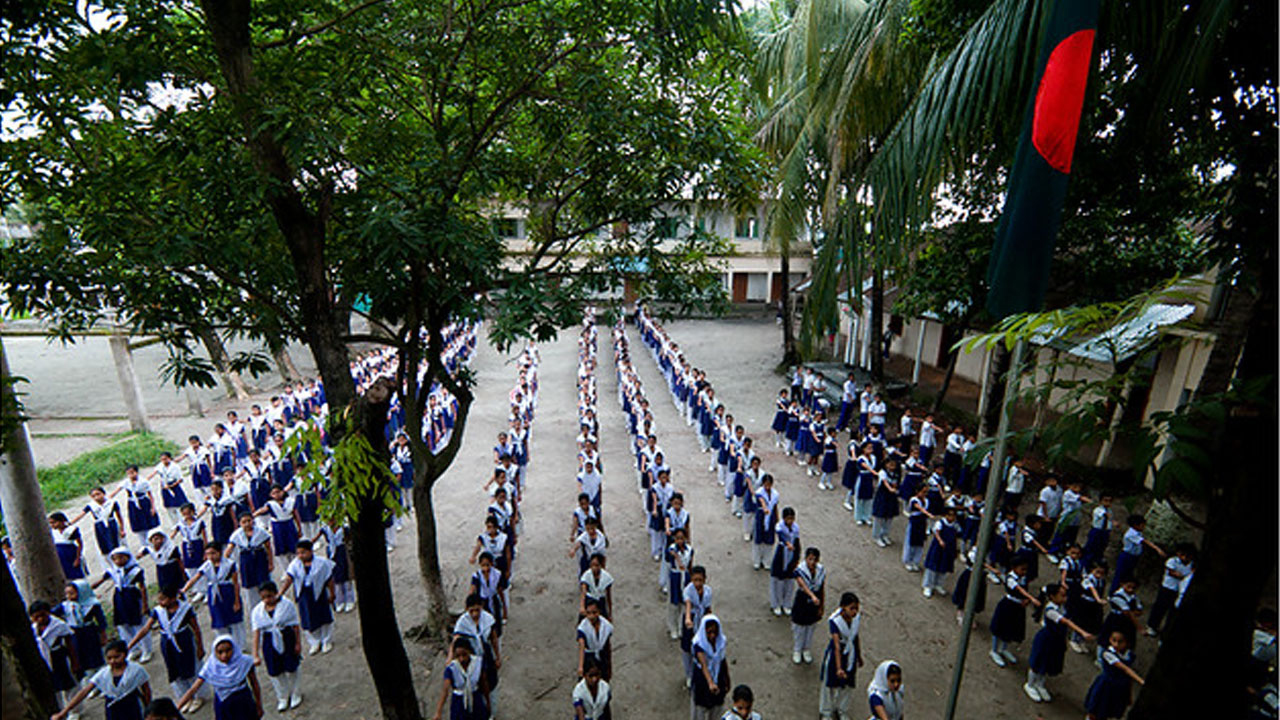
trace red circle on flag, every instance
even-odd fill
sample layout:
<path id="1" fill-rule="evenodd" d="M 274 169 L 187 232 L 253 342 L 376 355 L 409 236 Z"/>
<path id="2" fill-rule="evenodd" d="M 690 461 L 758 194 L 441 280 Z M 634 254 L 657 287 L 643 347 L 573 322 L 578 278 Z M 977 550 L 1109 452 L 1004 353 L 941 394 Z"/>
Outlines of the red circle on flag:
<path id="1" fill-rule="evenodd" d="M 1087 29 L 1075 32 L 1060 42 L 1053 50 L 1046 64 L 1036 96 L 1033 119 L 1032 138 L 1034 146 L 1051 167 L 1065 174 L 1070 172 L 1083 103 L 1095 31 Z"/>

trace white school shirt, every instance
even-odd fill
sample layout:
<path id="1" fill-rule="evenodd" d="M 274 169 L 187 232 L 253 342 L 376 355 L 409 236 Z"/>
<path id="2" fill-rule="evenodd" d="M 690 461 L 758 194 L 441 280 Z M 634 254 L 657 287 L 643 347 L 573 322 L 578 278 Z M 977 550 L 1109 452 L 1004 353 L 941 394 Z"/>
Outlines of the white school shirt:
<path id="1" fill-rule="evenodd" d="M 1026 475 L 1021 469 L 1015 466 L 1010 466 L 1007 474 L 1006 485 L 1007 492 L 1017 494 L 1023 493 Z"/>
<path id="2" fill-rule="evenodd" d="M 1109 509 L 1100 505 L 1095 507 L 1092 513 L 1092 521 L 1091 528 L 1101 530 L 1111 530 L 1112 524 Z"/>
<path id="3" fill-rule="evenodd" d="M 1057 519 L 1063 510 L 1063 491 L 1058 487 L 1045 486 L 1041 490 L 1038 496 L 1038 501 L 1044 505 L 1044 517 L 1051 519 Z"/>
<path id="4" fill-rule="evenodd" d="M 860 412 L 865 414 L 869 412 L 869 408 L 874 396 L 872 392 L 864 391 L 859 395 L 860 407 Z"/>
<path id="5" fill-rule="evenodd" d="M 920 447 L 934 447 L 936 444 L 936 434 L 937 426 L 927 420 L 922 421 L 920 432 Z"/>
<path id="6" fill-rule="evenodd" d="M 596 720 L 608 707 L 610 696 L 610 685 L 602 679 L 598 683 L 596 693 L 593 697 L 585 679 L 584 678 L 578 682 L 573 691 L 572 696 L 574 706 L 582 707 L 585 720 Z"/>
<path id="7" fill-rule="evenodd" d="M 914 433 L 914 427 L 910 416 L 904 413 L 900 419 L 900 434 L 904 437 L 911 437 Z"/>
<path id="8" fill-rule="evenodd" d="M 590 567 L 580 576 L 580 584 L 585 586 L 584 590 L 587 598 L 602 600 L 606 597 L 606 591 L 613 583 L 613 578 L 606 570 L 601 569 L 599 578 L 596 578 Z"/>
<path id="9" fill-rule="evenodd" d="M 602 651 L 611 637 L 613 630 L 613 625 L 607 618 L 599 617 L 599 628 L 593 626 L 588 618 L 584 618 L 577 627 L 577 634 L 584 638 L 585 649 L 587 653 L 597 654 Z"/>
<path id="10" fill-rule="evenodd" d="M 1122 551 L 1134 555 L 1142 555 L 1144 536 L 1142 532 L 1130 526 L 1124 533 Z"/>
<path id="11" fill-rule="evenodd" d="M 856 382 L 847 379 L 843 385 L 843 390 L 842 401 L 848 403 L 853 403 L 857 397 L 857 393 Z"/>
<path id="12" fill-rule="evenodd" d="M 1193 566 L 1189 563 L 1183 562 L 1180 558 L 1175 555 L 1167 559 L 1164 565 L 1164 572 L 1162 582 L 1162 587 L 1171 591 L 1175 591 L 1179 590 L 1182 578 L 1188 575 L 1192 570 Z M 1174 572 L 1179 574 L 1176 578 L 1172 573 Z"/>
<path id="13" fill-rule="evenodd" d="M 263 641 L 272 643 L 276 653 L 286 653 L 286 648 L 284 643 L 283 630 L 289 627 L 300 627 L 300 617 L 297 607 L 293 601 L 285 597 L 280 597 L 275 608 L 270 610 L 266 606 L 266 602 L 259 602 L 252 610 L 250 614 L 251 625 L 253 630 L 263 632 Z"/>
<path id="14" fill-rule="evenodd" d="M 885 424 L 885 416 L 887 409 L 886 404 L 882 401 L 872 401 L 868 406 L 869 423 L 881 425 Z"/>
<path id="15" fill-rule="evenodd" d="M 1081 498 L 1081 494 L 1071 489 L 1067 489 L 1062 493 L 1061 506 L 1061 514 L 1065 516 L 1079 510 L 1083 505 Z M 1069 521 L 1069 524 L 1073 526 L 1079 526 L 1081 523 L 1080 513 L 1077 512 Z"/>
<path id="16" fill-rule="evenodd" d="M 597 530 L 595 539 L 593 540 L 588 533 L 584 531 L 575 538 L 575 542 L 578 546 L 581 552 L 588 558 L 595 554 L 605 555 L 607 547 L 607 540 L 603 531 Z"/>
<path id="17" fill-rule="evenodd" d="M 963 453 L 965 438 L 963 435 L 953 432 L 947 436 L 945 450 L 949 453 L 959 454 Z"/>

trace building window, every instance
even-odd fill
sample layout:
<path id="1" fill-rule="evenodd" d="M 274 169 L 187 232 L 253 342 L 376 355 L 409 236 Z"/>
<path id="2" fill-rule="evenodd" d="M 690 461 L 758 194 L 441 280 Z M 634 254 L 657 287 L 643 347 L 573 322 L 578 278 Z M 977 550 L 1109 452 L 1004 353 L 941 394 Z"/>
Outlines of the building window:
<path id="1" fill-rule="evenodd" d="M 491 221 L 493 233 L 498 237 L 502 239 L 512 239 L 518 237 L 518 222 L 517 218 L 505 217 L 500 218 L 496 218 Z"/>
<path id="2" fill-rule="evenodd" d="M 655 219 L 655 233 L 659 239 L 673 239 L 677 237 L 677 233 L 680 225 L 680 218 L 675 216 L 664 216 Z"/>
<path id="3" fill-rule="evenodd" d="M 759 237 L 759 223 L 758 218 L 751 216 L 740 216 L 735 221 L 735 237 L 741 239 L 755 239 Z"/>

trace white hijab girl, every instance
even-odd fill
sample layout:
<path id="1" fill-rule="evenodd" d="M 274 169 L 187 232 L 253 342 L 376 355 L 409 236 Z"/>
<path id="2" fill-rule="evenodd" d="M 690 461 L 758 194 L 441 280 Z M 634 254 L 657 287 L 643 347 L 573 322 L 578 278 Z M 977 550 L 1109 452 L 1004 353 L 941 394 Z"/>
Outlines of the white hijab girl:
<path id="1" fill-rule="evenodd" d="M 873 717 L 879 720 L 901 720 L 905 707 L 901 676 L 902 672 L 899 664 L 893 660 L 885 660 L 879 664 L 872 680 L 868 686 L 869 701 L 873 711 Z"/>

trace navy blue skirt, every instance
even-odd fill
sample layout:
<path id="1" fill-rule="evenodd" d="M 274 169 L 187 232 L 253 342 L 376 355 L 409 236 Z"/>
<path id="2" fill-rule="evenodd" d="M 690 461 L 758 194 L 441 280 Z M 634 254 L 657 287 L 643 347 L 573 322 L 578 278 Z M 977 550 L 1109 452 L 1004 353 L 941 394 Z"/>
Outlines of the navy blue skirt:
<path id="1" fill-rule="evenodd" d="M 124 588 L 117 588 L 113 595 L 114 625 L 136 626 L 142 624 L 145 618 L 142 609 L 142 601 L 141 592 L 137 587 L 132 586 Z"/>
<path id="2" fill-rule="evenodd" d="M 95 538 L 100 552 L 104 557 L 108 556 L 112 550 L 119 546 L 120 540 L 120 530 L 119 525 L 114 517 L 109 520 L 104 522 L 95 522 L 94 527 Z"/>
<path id="3" fill-rule="evenodd" d="M 1054 676 L 1062 673 L 1066 648 L 1066 641 L 1065 626 L 1058 624 L 1048 622 L 1037 632 L 1033 639 L 1029 662 L 1030 669 L 1038 674 Z"/>
<path id="4" fill-rule="evenodd" d="M 224 699 L 218 698 L 215 692 L 214 705 L 214 720 L 259 720 L 258 707 L 250 687 L 246 685 Z"/>
<path id="5" fill-rule="evenodd" d="M 319 599 L 316 599 L 311 586 L 296 586 L 297 592 L 296 596 L 301 626 L 308 631 L 314 631 L 333 622 L 332 607 L 326 590 L 322 592 Z"/>
<path id="6" fill-rule="evenodd" d="M 153 513 L 152 503 L 150 498 L 144 496 L 130 501 L 127 506 L 130 527 L 134 533 L 142 533 L 159 526 L 159 520 Z"/>
<path id="7" fill-rule="evenodd" d="M 296 651 L 298 630 L 296 626 L 291 626 L 281 629 L 284 649 L 282 652 L 277 652 L 273 641 L 269 633 L 264 632 L 261 644 L 262 648 L 263 660 L 268 676 L 275 677 L 283 673 L 289 673 L 296 672 L 300 664 L 300 656 Z"/>
<path id="8" fill-rule="evenodd" d="M 160 649 L 167 673 L 169 682 L 194 678 L 197 670 L 197 656 L 193 633 L 188 627 L 175 633 L 172 638 L 162 636 L 160 643 Z"/>
<path id="9" fill-rule="evenodd" d="M 889 519 L 898 516 L 899 512 L 899 502 L 897 497 L 891 492 L 878 484 L 873 500 L 872 513 L 874 517 L 885 519 Z"/>
<path id="10" fill-rule="evenodd" d="M 1003 596 L 996 607 L 991 620 L 990 627 L 992 635 L 1005 642 L 1022 642 L 1025 638 L 1025 607 L 1019 602 Z"/>

